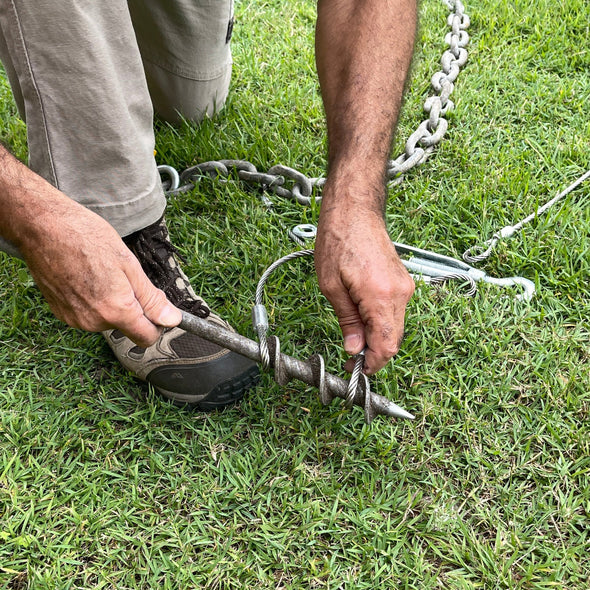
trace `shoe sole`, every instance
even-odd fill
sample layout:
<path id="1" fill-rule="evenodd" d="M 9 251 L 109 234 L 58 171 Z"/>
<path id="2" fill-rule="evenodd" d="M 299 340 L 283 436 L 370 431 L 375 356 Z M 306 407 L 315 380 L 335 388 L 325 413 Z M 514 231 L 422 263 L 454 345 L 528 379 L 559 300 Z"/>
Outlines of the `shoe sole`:
<path id="1" fill-rule="evenodd" d="M 218 410 L 236 403 L 243 398 L 246 392 L 250 389 L 254 388 L 260 381 L 260 374 L 257 366 L 253 365 L 252 367 L 242 373 L 237 377 L 235 376 L 224 382 L 220 383 L 213 389 L 205 395 L 196 395 L 184 394 L 167 390 L 157 386 L 153 386 L 157 391 L 167 399 L 171 400 L 176 406 L 186 408 L 203 411 L 211 411 Z"/>

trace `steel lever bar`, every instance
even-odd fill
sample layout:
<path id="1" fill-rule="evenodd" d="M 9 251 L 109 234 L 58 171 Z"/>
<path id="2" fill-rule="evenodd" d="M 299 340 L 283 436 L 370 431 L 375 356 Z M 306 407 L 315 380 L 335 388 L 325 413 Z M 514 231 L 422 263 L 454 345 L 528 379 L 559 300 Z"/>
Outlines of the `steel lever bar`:
<path id="1" fill-rule="evenodd" d="M 325 372 L 323 357 L 315 354 L 305 362 L 280 352 L 280 343 L 276 337 L 269 337 L 268 343 L 271 354 L 271 366 L 275 373 L 275 380 L 281 385 L 285 385 L 293 378 L 319 389 L 320 400 L 326 405 L 336 397 L 347 399 L 348 381 Z M 183 311 L 179 328 L 246 357 L 261 364 L 260 348 L 258 343 L 246 337 Z M 370 392 L 368 379 L 362 374 L 352 402 L 364 409 L 366 423 L 370 423 L 376 415 L 384 415 L 397 418 L 414 419 L 413 415 L 383 396 Z"/>

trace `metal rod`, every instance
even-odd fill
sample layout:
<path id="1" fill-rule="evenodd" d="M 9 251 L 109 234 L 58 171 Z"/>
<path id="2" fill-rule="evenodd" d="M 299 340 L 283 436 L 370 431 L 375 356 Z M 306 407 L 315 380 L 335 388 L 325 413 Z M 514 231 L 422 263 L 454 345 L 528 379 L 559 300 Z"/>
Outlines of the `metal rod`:
<path id="1" fill-rule="evenodd" d="M 307 384 L 320 388 L 320 396 L 323 403 L 328 403 L 335 397 L 346 399 L 348 388 L 348 381 L 324 372 L 323 366 L 318 370 L 318 355 L 305 362 L 280 352 L 278 339 L 273 338 L 268 341 L 272 349 L 271 364 L 277 375 L 277 381 L 283 385 L 293 378 L 297 379 Z M 246 337 L 183 311 L 182 320 L 178 327 L 188 332 L 246 357 L 256 362 L 261 363 L 261 357 L 258 343 Z M 381 395 L 369 392 L 366 380 L 359 380 L 361 385 L 357 390 L 353 403 L 365 409 L 365 420 L 369 423 L 375 415 L 385 415 L 397 418 L 414 419 L 413 415 Z"/>

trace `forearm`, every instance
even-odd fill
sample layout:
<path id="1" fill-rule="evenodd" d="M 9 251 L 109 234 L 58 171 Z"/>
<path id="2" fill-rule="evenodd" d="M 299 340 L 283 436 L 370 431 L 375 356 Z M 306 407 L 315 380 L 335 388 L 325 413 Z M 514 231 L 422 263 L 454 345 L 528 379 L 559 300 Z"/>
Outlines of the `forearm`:
<path id="1" fill-rule="evenodd" d="M 6 186 L 8 167 L 13 164 L 9 154 L 0 143 L 0 250 L 16 257 L 22 257 L 22 255 L 16 246 L 12 242 L 8 240 L 8 234 L 13 232 L 9 230 L 8 225 L 11 221 L 12 214 L 10 210 L 9 199 L 7 193 L 8 187 Z"/>
<path id="2" fill-rule="evenodd" d="M 13 247 L 18 250 L 18 254 L 26 259 L 29 251 L 37 249 L 40 243 L 46 240 L 47 236 L 56 234 L 67 235 L 73 219 L 86 213 L 85 208 L 68 197 L 9 153 L 4 147 L 0 145 L 0 227 L 0 236 Z"/>
<path id="3" fill-rule="evenodd" d="M 60 201 L 68 198 L 28 168 L 8 152 L 4 147 L 0 144 L 0 212 L 0 236 L 16 247 L 21 247 L 24 239 L 30 236 L 42 222 L 42 218 L 49 220 L 52 216 L 51 212 Z"/>
<path id="4" fill-rule="evenodd" d="M 385 196 L 383 186 L 387 160 L 390 154 L 392 137 L 399 113 L 404 88 L 412 57 L 416 25 L 416 0 L 319 0 L 316 36 L 316 61 L 326 116 L 329 148 L 328 157 L 328 174 L 331 184 L 364 182 L 364 190 L 353 191 L 365 204 L 383 210 Z M 341 191 L 328 192 L 328 200 L 341 195 Z"/>
<path id="5" fill-rule="evenodd" d="M 14 244 L 16 240 L 16 234 L 15 229 L 17 213 L 19 206 L 15 193 L 15 185 L 18 181 L 21 164 L 0 144 L 0 211 L 2 212 L 0 216 L 0 237 Z"/>

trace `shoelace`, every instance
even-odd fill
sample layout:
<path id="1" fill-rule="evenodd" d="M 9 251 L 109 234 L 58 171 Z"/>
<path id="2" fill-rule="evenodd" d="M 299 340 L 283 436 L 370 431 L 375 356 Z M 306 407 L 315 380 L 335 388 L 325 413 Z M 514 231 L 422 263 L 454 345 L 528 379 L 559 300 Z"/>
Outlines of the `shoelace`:
<path id="1" fill-rule="evenodd" d="M 140 262 L 144 271 L 153 283 L 164 292 L 172 304 L 182 310 L 187 311 L 202 318 L 206 318 L 210 314 L 210 310 L 202 300 L 193 298 L 187 287 L 183 289 L 178 286 L 178 278 L 185 285 L 185 281 L 178 268 L 172 267 L 168 262 L 171 256 L 182 260 L 180 253 L 169 240 L 167 228 L 162 220 L 139 231 L 125 239 L 126 243 L 136 256 Z"/>

